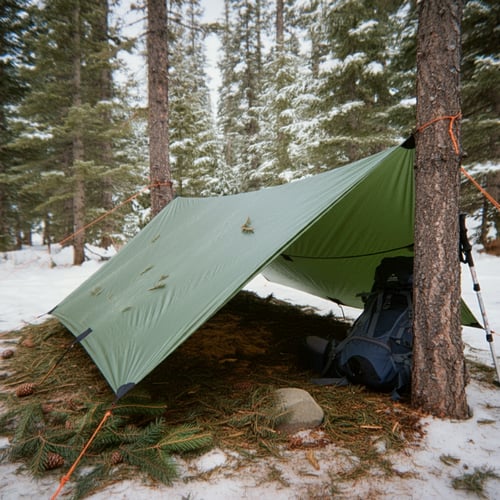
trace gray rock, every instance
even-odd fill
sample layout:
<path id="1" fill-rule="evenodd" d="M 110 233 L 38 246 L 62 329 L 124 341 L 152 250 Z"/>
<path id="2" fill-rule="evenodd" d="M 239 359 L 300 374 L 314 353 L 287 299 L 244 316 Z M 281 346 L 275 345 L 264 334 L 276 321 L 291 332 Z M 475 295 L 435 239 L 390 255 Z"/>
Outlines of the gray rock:
<path id="1" fill-rule="evenodd" d="M 284 414 L 277 427 L 278 430 L 285 432 L 295 432 L 302 429 L 317 427 L 322 423 L 324 417 L 324 413 L 322 409 L 308 392 L 302 389 L 294 388 L 279 389 L 275 392 L 277 401 L 279 408 Z"/>

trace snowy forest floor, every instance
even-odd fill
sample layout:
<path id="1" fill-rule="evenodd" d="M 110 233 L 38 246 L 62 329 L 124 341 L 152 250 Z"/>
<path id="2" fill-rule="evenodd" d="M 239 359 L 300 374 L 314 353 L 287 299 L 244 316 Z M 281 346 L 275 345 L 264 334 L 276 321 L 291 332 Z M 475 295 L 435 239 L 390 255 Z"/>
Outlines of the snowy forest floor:
<path id="1" fill-rule="evenodd" d="M 314 374 L 303 365 L 303 340 L 307 335 L 342 336 L 348 323 L 335 318 L 309 297 L 300 300 L 288 290 L 276 289 L 258 278 L 246 288 L 259 294 L 240 293 L 137 387 L 152 400 L 165 402 L 167 409 L 164 415 L 171 425 L 193 422 L 213 435 L 213 446 L 208 450 L 186 456 L 176 456 L 179 477 L 168 487 L 123 464 L 115 467 L 113 483 L 87 496 L 95 500 L 114 499 L 273 499 L 361 498 L 385 499 L 472 498 L 500 499 L 500 391 L 492 382 L 493 378 L 482 333 L 468 330 L 464 334 L 471 381 L 466 391 L 474 415 L 466 421 L 441 420 L 419 415 L 404 403 L 394 403 L 388 395 L 375 394 L 356 387 L 340 388 L 315 386 L 309 382 Z M 51 295 L 54 282 L 65 284 L 69 290 L 76 285 L 75 273 L 85 271 L 69 267 L 31 269 L 3 264 L 0 268 L 0 303 L 8 305 L 14 317 L 31 320 L 25 329 L 6 331 L 0 335 L 0 350 L 14 347 L 16 353 L 8 360 L 1 360 L 3 405 L 7 405 L 18 382 L 35 378 L 45 370 L 40 354 L 43 347 L 36 333 L 57 323 L 53 320 L 37 325 L 32 312 L 46 310 L 44 300 L 53 306 L 59 299 Z M 309 391 L 325 410 L 326 420 L 321 428 L 286 436 L 268 431 L 267 408 L 259 404 L 267 388 L 301 387 Z M 75 350 L 70 353 L 46 382 L 40 396 L 58 401 L 63 407 L 86 386 L 94 399 L 112 401 L 112 393 L 84 352 Z M 34 479 L 23 464 L 4 462 L 0 465 L 0 499 L 49 498 L 56 490 L 60 479 L 70 464 Z M 500 275 L 499 258 L 478 255 L 478 268 L 487 290 L 496 289 Z M 58 356 L 71 337 L 60 328 L 52 337 L 57 348 L 44 342 L 52 351 L 50 359 Z M 486 296 L 493 325 L 498 323 L 497 293 Z M 69 498 L 75 491 L 71 480 L 62 491 L 60 498 Z M 9 447 L 9 436 L 0 438 L 0 449 Z M 20 306 L 21 302 L 32 306 L 29 314 Z M 4 324 L 13 324 L 4 313 Z"/>

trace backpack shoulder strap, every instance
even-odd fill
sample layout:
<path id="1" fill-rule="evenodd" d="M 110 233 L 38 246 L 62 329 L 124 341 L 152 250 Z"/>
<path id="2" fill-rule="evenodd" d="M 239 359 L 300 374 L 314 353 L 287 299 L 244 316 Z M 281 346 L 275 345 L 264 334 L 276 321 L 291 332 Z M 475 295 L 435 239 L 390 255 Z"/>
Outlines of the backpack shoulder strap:
<path id="1" fill-rule="evenodd" d="M 382 310 L 384 305 L 385 295 L 384 290 L 376 291 L 376 297 L 374 301 L 374 305 L 372 309 L 373 313 L 371 316 L 369 326 L 367 330 L 367 337 L 374 337 L 374 333 Z"/>
<path id="2" fill-rule="evenodd" d="M 409 324 L 405 324 L 400 320 L 404 315 L 408 314 L 408 319 L 411 327 L 411 325 L 413 314 L 412 294 L 411 290 L 404 290 L 399 292 L 406 297 L 407 303 L 407 309 L 403 311 L 396 321 L 395 320 L 395 325 L 399 325 L 396 331 L 391 333 L 391 338 L 397 341 L 401 341 L 403 338 Z"/>

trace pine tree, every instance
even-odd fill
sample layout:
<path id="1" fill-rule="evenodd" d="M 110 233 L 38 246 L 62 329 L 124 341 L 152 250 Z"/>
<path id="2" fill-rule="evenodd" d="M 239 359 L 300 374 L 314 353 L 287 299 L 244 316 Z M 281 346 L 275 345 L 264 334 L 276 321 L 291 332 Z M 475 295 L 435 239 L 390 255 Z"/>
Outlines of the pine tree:
<path id="1" fill-rule="evenodd" d="M 48 2 L 44 7 L 32 6 L 30 13 L 36 27 L 29 35 L 27 41 L 35 59 L 32 68 L 26 68 L 25 73 L 30 82 L 30 92 L 20 108 L 20 114 L 25 121 L 15 145 L 24 162 L 19 170 L 19 176 L 24 186 L 21 194 L 32 202 L 29 208 L 37 218 L 49 220 L 53 236 L 60 238 L 73 232 L 73 225 L 71 200 L 73 191 L 72 178 L 69 170 L 72 163 L 72 139 L 67 120 L 73 103 L 72 98 L 74 65 L 72 59 L 72 50 L 73 40 L 69 31 L 65 26 L 73 26 L 73 4 L 58 2 Z"/>
<path id="2" fill-rule="evenodd" d="M 72 145 L 72 165 L 69 166 L 71 174 L 74 179 L 73 194 L 73 221 L 74 235 L 73 239 L 74 253 L 73 265 L 81 265 L 84 261 L 85 257 L 84 253 L 85 237 L 85 217 L 86 203 L 84 173 L 85 149 L 83 138 L 83 130 L 80 122 L 78 120 L 74 122 L 71 135 Z M 83 56 L 82 51 L 82 39 L 81 24 L 80 1 L 76 0 L 72 10 L 73 30 L 71 39 L 73 52 L 72 57 L 73 72 L 72 73 L 72 103 L 75 113 L 78 113 L 82 107 L 82 77 L 81 73 Z"/>
<path id="3" fill-rule="evenodd" d="M 299 55 L 299 42 L 291 24 L 291 20 L 293 13 L 292 4 L 277 0 L 275 12 L 276 18 L 276 28 L 274 45 L 267 58 L 267 62 L 263 66 L 262 90 L 259 99 L 259 127 L 257 149 L 260 159 L 260 167 L 251 174 L 252 182 L 267 186 L 287 181 L 304 174 L 308 164 L 297 153 L 303 146 L 300 142 L 303 130 L 299 99 L 303 95 L 302 62 Z"/>
<path id="4" fill-rule="evenodd" d="M 325 131 L 321 125 L 321 114 L 325 109 L 321 94 L 322 80 L 320 74 L 320 63 L 327 55 L 329 50 L 326 26 L 326 17 L 329 4 L 321 0 L 308 0 L 300 3 L 299 8 L 295 9 L 292 4 L 288 9 L 290 23 L 299 39 L 305 38 L 310 44 L 310 49 L 304 53 L 297 69 L 295 97 L 292 104 L 296 118 L 293 128 L 297 138 L 297 144 L 291 152 L 293 162 L 303 174 L 316 172 L 332 167 L 331 159 L 320 146 L 325 140 Z"/>
<path id="5" fill-rule="evenodd" d="M 500 128 L 496 120 L 500 114 L 500 96 L 497 90 L 500 85 L 500 75 L 498 71 L 500 35 L 498 28 L 500 17 L 500 5 L 494 1 L 485 1 L 481 2 L 467 2 L 464 10 L 463 47 L 462 72 L 463 76 L 464 126 L 464 148 L 472 162 L 496 161 L 500 160 Z"/>
<path id="6" fill-rule="evenodd" d="M 238 65 L 238 46 L 234 40 L 234 29 L 230 21 L 231 16 L 230 4 L 230 0 L 224 0 L 224 19 L 221 37 L 222 50 L 223 52 L 222 60 L 219 66 L 222 80 L 219 95 L 218 122 L 222 132 L 224 140 L 224 158 L 225 170 L 232 173 L 232 168 L 236 162 L 237 152 L 240 148 L 238 139 L 239 137 L 238 122 L 237 118 L 239 105 L 237 91 L 237 81 L 235 72 L 232 70 Z M 235 180 L 232 190 L 237 191 L 238 187 Z"/>
<path id="7" fill-rule="evenodd" d="M 463 33 L 463 56 L 462 63 L 463 85 L 463 123 L 464 149 L 467 154 L 466 160 L 467 168 L 493 197 L 498 200 L 500 196 L 500 170 L 496 165 L 500 160 L 500 127 L 497 120 L 500 115 L 500 75 L 498 68 L 500 60 L 498 50 L 500 43 L 500 33 L 498 29 L 498 22 L 500 18 L 500 5 L 494 1 L 466 2 L 464 10 Z M 473 187 L 475 196 L 469 196 L 463 206 L 472 212 L 480 213 L 481 223 L 477 238 L 482 244 L 487 245 L 489 237 L 500 235 L 500 214 L 491 204 L 483 199 Z"/>
<path id="8" fill-rule="evenodd" d="M 93 64 L 92 71 L 99 76 L 95 79 L 97 88 L 93 93 L 98 101 L 93 105 L 98 105 L 101 109 L 102 123 L 107 124 L 111 123 L 111 109 L 113 93 L 112 67 L 110 63 L 113 57 L 113 47 L 107 42 L 110 35 L 108 19 L 110 14 L 107 0 L 102 0 L 92 19 L 93 26 L 92 31 L 96 54 L 104 53 L 107 57 L 93 57 L 91 60 Z M 110 166 L 114 164 L 112 138 L 110 134 L 99 135 L 96 139 L 96 161 L 101 165 L 106 165 Z M 102 205 L 103 211 L 108 212 L 113 209 L 113 179 L 106 174 L 102 179 Z M 107 248 L 113 244 L 111 235 L 115 231 L 112 217 L 107 217 L 103 222 L 102 228 L 103 232 L 100 243 L 103 248 Z"/>
<path id="9" fill-rule="evenodd" d="M 108 213 L 119 203 L 137 191 L 138 186 L 144 186 L 145 170 L 144 149 L 139 146 L 141 138 L 134 135 L 140 124 L 142 113 L 130 103 L 130 84 L 119 86 L 114 82 L 114 74 L 118 71 L 123 72 L 117 57 L 120 50 L 128 50 L 133 47 L 132 42 L 121 35 L 119 26 L 109 24 L 110 10 L 107 0 L 96 0 L 96 5 L 88 14 L 88 22 L 92 25 L 87 42 L 89 56 L 84 67 L 84 72 L 87 89 L 86 97 L 93 110 L 92 121 L 86 146 L 88 156 L 93 159 L 95 176 L 87 180 L 87 218 L 93 220 L 106 215 L 101 223 L 88 229 L 89 240 L 107 248 L 117 238 L 122 238 L 122 230 L 124 223 L 124 210 Z"/>
<path id="10" fill-rule="evenodd" d="M 391 57 L 387 69 L 387 85 L 391 90 L 394 102 L 388 109 L 388 123 L 400 134 L 401 140 L 408 138 L 415 127 L 416 81 L 416 38 L 418 17 L 415 0 L 410 0 L 403 3 L 399 9 L 391 16 L 392 24 L 394 31 L 390 36 L 391 44 Z"/>
<path id="11" fill-rule="evenodd" d="M 28 0 L 11 0 L 0 3 L 0 57 L 0 251 L 11 250 L 19 246 L 22 242 L 21 230 L 32 225 L 28 223 L 22 227 L 19 210 L 23 207 L 18 195 L 22 186 L 16 180 L 15 167 L 19 160 L 18 156 L 8 146 L 15 134 L 14 125 L 12 121 L 15 117 L 15 110 L 20 101 L 27 90 L 27 83 L 21 78 L 20 69 L 26 58 L 24 47 L 24 35 L 29 26 L 30 19 L 26 14 Z"/>
<path id="12" fill-rule="evenodd" d="M 173 4 L 169 19 L 169 44 L 171 56 L 169 62 L 169 127 L 172 176 L 177 194 L 183 196 L 197 196 L 211 194 L 216 187 L 211 184 L 220 159 L 208 88 L 206 83 L 207 77 L 204 69 L 206 64 L 203 48 L 204 29 L 201 23 L 202 13 L 199 0 L 190 0 L 186 6 Z"/>
<path id="13" fill-rule="evenodd" d="M 165 0 L 147 0 L 147 53 L 148 75 L 148 119 L 149 153 L 151 189 L 151 213 L 154 218 L 173 198 L 173 192 L 171 178 L 171 172 L 169 160 L 169 137 L 168 122 L 169 118 L 168 97 L 168 48 L 167 25 L 167 9 Z"/>
<path id="14" fill-rule="evenodd" d="M 263 55 L 262 38 L 266 22 L 263 15 L 267 10 L 267 0 L 225 0 L 225 16 L 222 40 L 223 55 L 221 64 L 222 80 L 220 99 L 219 118 L 224 138 L 225 148 L 224 155 L 227 166 L 234 171 L 239 183 L 235 190 L 248 190 L 258 187 L 252 180 L 252 174 L 260 164 L 261 160 L 257 152 L 258 130 L 259 130 L 258 115 L 259 98 L 262 86 L 262 59 Z"/>
<path id="15" fill-rule="evenodd" d="M 459 168 L 461 159 L 460 140 L 460 40 L 463 3 L 459 0 L 435 0 L 420 3 L 418 31 L 417 68 L 417 119 L 419 124 L 433 124 L 420 130 L 416 137 L 415 208 L 414 316 L 413 323 L 414 335 L 412 381 L 412 404 L 436 416 L 463 419 L 469 417 L 465 388 L 467 381 L 460 322 L 460 265 L 457 253 L 459 237 Z M 450 123 L 449 116 L 456 116 L 450 135 Z M 440 37 L 434 36 L 439 31 Z"/>
<path id="16" fill-rule="evenodd" d="M 327 157 L 330 164 L 349 162 L 376 152 L 392 144 L 399 138 L 388 122 L 388 109 L 394 104 L 395 100 L 387 83 L 388 64 L 394 49 L 394 40 L 390 37 L 394 31 L 394 19 L 392 15 L 399 10 L 400 2 L 393 1 L 382 2 L 362 2 L 358 0 L 350 0 L 343 2 L 335 2 L 328 5 L 325 15 L 326 42 L 329 49 L 328 54 L 321 59 L 319 92 L 321 109 L 316 109 L 321 118 L 321 127 L 324 133 L 320 146 L 323 158 Z"/>
<path id="17" fill-rule="evenodd" d="M 500 196 L 500 175 L 495 166 L 499 158 L 499 128 L 495 121 L 500 111 L 500 100 L 496 89 L 500 84 L 497 68 L 498 63 L 497 48 L 500 41 L 496 28 L 500 14 L 497 2 L 465 2 L 462 29 L 462 80 L 463 126 L 464 163 L 468 171 L 473 174 L 478 182 L 497 200 Z M 390 119 L 400 130 L 402 134 L 407 135 L 409 130 L 414 127 L 416 94 L 415 79 L 417 12 L 414 0 L 402 6 L 397 16 L 398 28 L 395 36 L 399 42 L 398 49 L 393 56 L 390 85 L 400 102 L 390 109 Z M 464 178 L 461 189 L 461 210 L 467 212 L 480 220 L 475 237 L 482 244 L 487 246 L 489 237 L 498 235 L 500 228 L 500 217 L 497 210 Z"/>
<path id="18" fill-rule="evenodd" d="M 34 58 L 34 64 L 24 70 L 30 84 L 30 91 L 19 110 L 23 120 L 15 144 L 16 151 L 24 159 L 18 170 L 18 177 L 23 183 L 21 194 L 31 201 L 29 207 L 23 213 L 24 217 L 30 213 L 44 224 L 46 242 L 58 241 L 84 226 L 103 206 L 103 186 L 107 191 L 110 185 L 102 180 L 120 176 L 123 182 L 131 176 L 125 176 L 116 159 L 112 162 L 110 144 L 116 145 L 129 131 L 119 123 L 122 117 L 117 104 L 104 99 L 102 79 L 95 76 L 111 70 L 116 48 L 112 47 L 110 38 L 103 34 L 102 19 L 106 14 L 107 6 L 103 0 L 80 2 L 76 0 L 51 0 L 40 6 L 33 6 L 30 15 L 36 27 L 26 39 Z M 87 238 L 96 241 L 100 231 L 93 231 L 85 239 L 81 230 L 75 253 L 75 264 L 83 260 L 83 246 Z M 108 80 L 106 92 L 110 92 L 113 83 Z M 117 194 L 121 191 L 115 186 L 113 193 Z"/>

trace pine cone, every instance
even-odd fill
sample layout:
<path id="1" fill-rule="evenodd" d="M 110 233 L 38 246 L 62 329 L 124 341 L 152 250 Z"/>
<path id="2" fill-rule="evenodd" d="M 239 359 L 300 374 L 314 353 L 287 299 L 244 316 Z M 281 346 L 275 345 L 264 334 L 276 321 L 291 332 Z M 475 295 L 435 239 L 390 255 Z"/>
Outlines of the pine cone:
<path id="1" fill-rule="evenodd" d="M 111 455 L 110 461 L 112 465 L 116 465 L 122 462 L 123 462 L 123 456 L 121 452 L 116 450 L 117 451 L 113 451 L 113 452 Z"/>
<path id="2" fill-rule="evenodd" d="M 10 349 L 6 349 L 1 353 L 1 357 L 4 359 L 8 359 L 14 356 L 14 350 Z"/>
<path id="3" fill-rule="evenodd" d="M 23 397 L 31 395 L 34 391 L 35 389 L 35 384 L 33 383 L 24 383 L 19 386 L 16 391 L 16 395 L 19 397 Z"/>
<path id="4" fill-rule="evenodd" d="M 48 453 L 45 465 L 45 469 L 48 470 L 52 470 L 56 468 L 60 467 L 64 465 L 64 458 L 60 455 L 56 453 L 50 452 L 52 453 Z"/>

